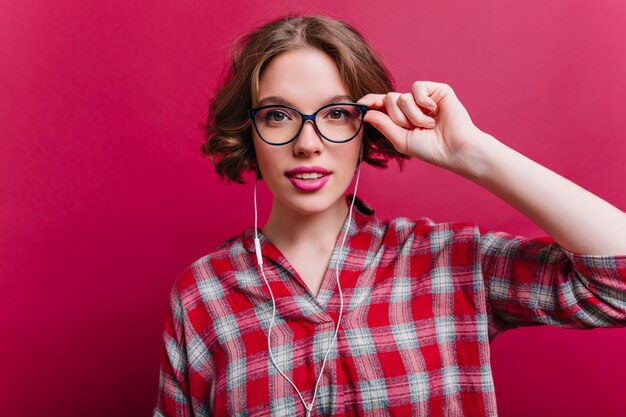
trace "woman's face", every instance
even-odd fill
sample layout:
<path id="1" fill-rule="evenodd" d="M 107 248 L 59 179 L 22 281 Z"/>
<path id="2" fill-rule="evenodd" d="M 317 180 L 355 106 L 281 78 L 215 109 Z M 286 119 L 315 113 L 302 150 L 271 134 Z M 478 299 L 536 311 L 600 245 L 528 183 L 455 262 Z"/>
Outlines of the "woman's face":
<path id="1" fill-rule="evenodd" d="M 357 164 L 362 140 L 363 128 L 354 139 L 345 143 L 332 143 L 319 136 L 311 121 L 307 121 L 295 140 L 285 145 L 276 146 L 265 143 L 252 127 L 254 145 L 258 164 L 263 177 L 274 198 L 273 204 L 300 214 L 309 215 L 324 212 L 335 205 L 344 204 L 343 196 L 353 177 Z M 279 54 L 268 63 L 261 74 L 259 90 L 259 106 L 270 104 L 282 104 L 290 106 L 305 114 L 312 114 L 324 105 L 337 102 L 353 102 L 341 79 L 338 68 L 331 57 L 318 49 L 300 49 Z M 291 171 L 295 169 L 311 170 L 322 172 L 324 176 L 318 179 L 297 179 Z M 279 120 L 285 116 L 274 115 Z"/>

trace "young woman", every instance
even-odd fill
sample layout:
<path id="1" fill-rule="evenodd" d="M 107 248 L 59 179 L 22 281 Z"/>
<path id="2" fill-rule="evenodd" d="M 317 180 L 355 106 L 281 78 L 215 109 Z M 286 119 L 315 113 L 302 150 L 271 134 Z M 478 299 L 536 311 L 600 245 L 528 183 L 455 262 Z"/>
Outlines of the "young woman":
<path id="1" fill-rule="evenodd" d="M 231 72 L 210 106 L 206 150 L 213 158 L 219 175 L 241 183 L 241 172 L 252 169 L 273 194 L 271 214 L 262 229 L 250 227 L 189 267 L 174 284 L 165 325 L 159 396 L 154 416 L 264 415 L 281 416 L 415 415 L 424 416 L 493 416 L 497 414 L 488 343 L 501 331 L 523 325 L 549 324 L 573 328 L 626 326 L 626 215 L 615 207 L 512 150 L 475 126 L 448 84 L 416 81 L 409 92 L 395 93 L 384 66 L 356 30 L 342 22 L 324 17 L 292 16 L 274 21 L 245 36 L 234 50 Z M 412 157 L 434 164 L 472 180 L 511 204 L 548 232 L 553 239 L 531 239 L 483 231 L 472 225 L 406 219 L 381 220 L 356 194 L 361 162 L 384 167 L 389 159 L 402 160 Z M 353 194 L 344 196 L 356 174 Z"/>

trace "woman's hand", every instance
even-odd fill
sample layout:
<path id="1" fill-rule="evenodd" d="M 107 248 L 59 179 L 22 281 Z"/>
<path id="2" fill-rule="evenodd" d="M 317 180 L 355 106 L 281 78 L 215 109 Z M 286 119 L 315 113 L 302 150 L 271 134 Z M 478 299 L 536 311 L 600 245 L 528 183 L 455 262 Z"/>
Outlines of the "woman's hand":
<path id="1" fill-rule="evenodd" d="M 626 255 L 626 214 L 598 197 L 513 150 L 476 127 L 450 87 L 445 84 L 418 81 L 413 84 L 411 93 L 368 94 L 358 101 L 373 109 L 367 112 L 364 120 L 370 123 L 389 139 L 398 151 L 451 170 L 471 180 L 498 196 L 532 220 L 547 232 L 564 248 L 577 253 L 599 255 Z"/>
<path id="2" fill-rule="evenodd" d="M 468 113 L 456 96 L 451 87 L 445 84 L 426 81 L 415 81 L 412 86 L 412 92 L 402 94 L 395 92 L 384 94 L 369 94 L 360 99 L 358 103 L 367 105 L 371 109 L 366 114 L 364 120 L 372 125 L 388 138 L 398 151 L 463 175 L 470 175 L 466 153 L 473 143 L 486 135 L 474 125 Z"/>

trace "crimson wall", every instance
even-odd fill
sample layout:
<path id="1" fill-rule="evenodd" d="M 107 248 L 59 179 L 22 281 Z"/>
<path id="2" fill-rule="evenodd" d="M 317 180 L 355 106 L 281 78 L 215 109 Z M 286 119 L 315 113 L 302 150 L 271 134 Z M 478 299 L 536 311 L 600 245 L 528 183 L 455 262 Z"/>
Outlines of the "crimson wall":
<path id="1" fill-rule="evenodd" d="M 157 392 L 162 323 L 171 284 L 186 266 L 253 222 L 252 187 L 221 183 L 200 151 L 203 136 L 197 125 L 204 121 L 208 100 L 222 76 L 229 43 L 253 24 L 293 11 L 321 13 L 343 19 L 359 28 L 385 59 L 402 92 L 416 79 L 450 83 L 478 126 L 519 151 L 571 179 L 623 209 L 626 205 L 626 135 L 624 131 L 626 96 L 626 5 L 623 1 L 536 0 L 524 1 L 308 1 L 160 1 L 0 0 L 0 370 L 0 416 L 137 416 L 150 414 Z M 546 327 L 518 329 L 499 336 L 491 346 L 500 416 L 622 416 L 626 407 L 624 392 L 626 330 L 573 331 Z M 532 236 L 544 234 L 527 219 L 471 182 L 413 160 L 402 171 L 364 168 L 358 193 L 383 216 L 431 217 L 434 221 L 472 221 L 489 228 Z M 263 217 L 268 214 L 270 198 L 263 186 L 260 199 Z"/>

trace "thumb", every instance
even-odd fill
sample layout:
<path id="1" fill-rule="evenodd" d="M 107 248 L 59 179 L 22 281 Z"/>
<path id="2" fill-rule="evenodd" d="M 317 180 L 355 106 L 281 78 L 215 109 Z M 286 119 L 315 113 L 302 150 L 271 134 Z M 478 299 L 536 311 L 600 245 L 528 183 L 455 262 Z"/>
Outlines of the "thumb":
<path id="1" fill-rule="evenodd" d="M 380 111 L 369 109 L 364 117 L 364 121 L 369 123 L 384 135 L 393 145 L 399 152 L 406 153 L 406 145 L 407 129 L 404 128 L 395 124 L 387 114 Z"/>

